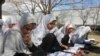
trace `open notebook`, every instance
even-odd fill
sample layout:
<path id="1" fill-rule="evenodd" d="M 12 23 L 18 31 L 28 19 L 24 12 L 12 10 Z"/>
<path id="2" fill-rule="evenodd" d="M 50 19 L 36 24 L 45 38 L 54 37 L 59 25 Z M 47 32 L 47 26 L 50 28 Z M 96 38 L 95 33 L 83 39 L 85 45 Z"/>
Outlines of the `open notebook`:
<path id="1" fill-rule="evenodd" d="M 75 53 L 81 48 L 84 48 L 84 45 L 82 44 L 75 44 L 74 47 L 70 47 L 68 50 L 64 50 L 64 52 Z"/>

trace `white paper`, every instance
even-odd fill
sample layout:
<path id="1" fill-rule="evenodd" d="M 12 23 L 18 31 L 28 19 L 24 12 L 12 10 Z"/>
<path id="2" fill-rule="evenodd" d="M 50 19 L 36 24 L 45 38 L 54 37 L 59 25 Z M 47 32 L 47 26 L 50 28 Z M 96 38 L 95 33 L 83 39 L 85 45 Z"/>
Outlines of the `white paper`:
<path id="1" fill-rule="evenodd" d="M 76 53 L 77 52 L 79 48 L 77 47 L 71 47 L 67 50 L 64 50 L 64 52 Z"/>
<path id="2" fill-rule="evenodd" d="M 72 56 L 72 54 L 71 53 L 59 52 L 61 51 L 53 53 L 46 55 L 49 56 Z"/>

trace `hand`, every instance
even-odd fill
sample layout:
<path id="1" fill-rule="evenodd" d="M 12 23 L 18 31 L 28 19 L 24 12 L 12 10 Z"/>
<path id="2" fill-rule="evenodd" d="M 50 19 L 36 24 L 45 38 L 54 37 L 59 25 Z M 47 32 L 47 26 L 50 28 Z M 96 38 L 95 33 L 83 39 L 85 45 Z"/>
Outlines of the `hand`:
<path id="1" fill-rule="evenodd" d="M 27 43 L 28 45 L 32 44 L 31 38 L 30 35 L 27 34 L 23 36 L 23 39 L 26 45 Z"/>
<path id="2" fill-rule="evenodd" d="M 66 51 L 68 49 L 70 48 L 67 46 L 65 46 Z"/>
<path id="3" fill-rule="evenodd" d="M 69 47 L 65 45 L 61 44 L 63 45 L 60 46 L 66 49 L 69 49 Z"/>

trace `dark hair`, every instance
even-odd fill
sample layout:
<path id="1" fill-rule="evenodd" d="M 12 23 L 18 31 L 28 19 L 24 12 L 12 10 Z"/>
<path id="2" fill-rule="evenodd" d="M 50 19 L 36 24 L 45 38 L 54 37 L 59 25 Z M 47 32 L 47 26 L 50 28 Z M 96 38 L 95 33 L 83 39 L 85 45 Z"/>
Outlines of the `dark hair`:
<path id="1" fill-rule="evenodd" d="M 32 23 L 30 24 L 36 25 L 36 23 Z"/>
<path id="2" fill-rule="evenodd" d="M 50 23 L 50 24 L 54 24 L 55 25 L 56 20 L 55 20 Z"/>

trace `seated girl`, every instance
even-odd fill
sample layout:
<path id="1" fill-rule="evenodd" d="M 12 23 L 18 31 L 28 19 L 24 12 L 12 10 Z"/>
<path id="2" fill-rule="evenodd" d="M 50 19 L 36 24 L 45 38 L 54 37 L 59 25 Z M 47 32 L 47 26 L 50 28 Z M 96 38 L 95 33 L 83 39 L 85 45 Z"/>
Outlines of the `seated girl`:
<path id="1" fill-rule="evenodd" d="M 34 46 L 41 47 L 46 53 L 51 52 L 52 52 L 52 49 L 55 44 L 53 43 L 57 41 L 55 41 L 56 38 L 54 34 L 49 32 L 51 31 L 49 30 L 52 30 L 55 26 L 56 18 L 55 18 L 50 14 L 48 15 L 43 15 L 43 17 L 41 21 L 36 28 L 32 31 L 32 36 L 31 34 L 32 38 L 32 42 L 36 45 Z"/>
<path id="2" fill-rule="evenodd" d="M 72 42 L 71 43 L 71 38 L 70 34 L 75 31 L 75 27 L 71 24 L 67 23 L 65 25 L 58 30 L 55 34 L 57 37 L 57 39 L 62 49 L 62 50 L 67 49 L 69 48 L 67 47 L 74 46 Z"/>
<path id="3" fill-rule="evenodd" d="M 91 28 L 88 26 L 84 27 L 86 26 L 81 26 L 76 30 L 75 34 L 76 32 L 77 36 L 76 43 L 83 44 L 85 44 L 85 40 L 88 40 L 88 34 L 91 32 Z"/>
<path id="4" fill-rule="evenodd" d="M 63 26 L 63 27 L 58 30 L 55 34 L 57 37 L 57 39 L 60 45 L 62 51 L 65 50 L 69 50 L 71 48 L 69 47 L 74 47 L 75 49 L 73 41 L 74 39 L 73 38 L 73 34 L 75 31 L 75 26 L 71 24 L 67 23 Z M 81 52 L 80 50 L 78 53 L 78 49 L 77 48 L 75 55 L 77 55 L 77 56 L 81 54 L 79 52 Z M 74 50 L 74 49 L 73 48 L 73 50 Z M 70 52 L 71 52 L 71 51 L 70 50 Z M 67 52 L 67 54 L 68 54 L 68 53 Z M 83 54 L 82 53 L 82 55 L 83 55 Z"/>
<path id="5" fill-rule="evenodd" d="M 31 39 L 31 35 L 28 33 L 23 35 L 23 40 L 26 45 L 27 46 L 29 51 L 31 51 L 27 54 L 29 55 L 36 56 L 46 56 L 46 55 L 42 49 L 38 47 L 37 47 L 32 43 Z"/>

